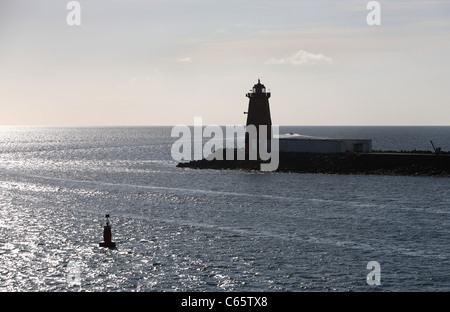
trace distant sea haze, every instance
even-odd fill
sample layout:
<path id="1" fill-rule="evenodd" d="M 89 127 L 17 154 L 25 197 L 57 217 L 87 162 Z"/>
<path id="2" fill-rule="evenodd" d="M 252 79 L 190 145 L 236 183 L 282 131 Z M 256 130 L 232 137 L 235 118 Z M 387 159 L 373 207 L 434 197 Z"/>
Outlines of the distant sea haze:
<path id="1" fill-rule="evenodd" d="M 96 127 L 90 128 L 0 127 L 0 290 L 7 291 L 331 291 L 450 291 L 450 178 L 360 175 L 266 173 L 235 170 L 198 170 L 178 168 L 170 153 L 172 144 L 177 138 L 170 137 L 171 127 Z M 373 150 L 432 150 L 430 140 L 445 151 L 450 151 L 450 127 L 282 127 L 278 133 L 333 138 L 373 139 Z M 102 222 L 106 213 L 111 215 L 113 241 L 117 243 L 117 251 L 98 247 L 103 238 Z M 367 279 L 371 272 L 368 263 L 379 263 L 381 270 L 380 285 L 369 285 Z"/>

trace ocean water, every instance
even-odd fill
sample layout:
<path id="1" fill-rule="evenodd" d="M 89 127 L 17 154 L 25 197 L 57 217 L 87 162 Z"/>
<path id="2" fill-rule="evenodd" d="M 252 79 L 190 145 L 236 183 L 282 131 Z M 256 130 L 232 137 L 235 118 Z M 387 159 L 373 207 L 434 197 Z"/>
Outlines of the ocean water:
<path id="1" fill-rule="evenodd" d="M 450 178 L 359 175 L 325 175 L 179 169 L 169 152 L 175 139 L 170 136 L 171 127 L 52 128 L 38 127 L 0 127 L 0 291 L 168 291 L 274 291 L 450 291 Z M 373 148 L 379 150 L 431 150 L 430 139 L 444 150 L 450 150 L 450 127 L 280 127 L 280 134 L 292 132 L 311 136 L 373 139 Z M 113 239 L 118 250 L 101 249 L 103 216 L 107 213 L 111 215 Z M 380 285 L 369 285 L 367 279 L 374 271 L 366 266 L 373 260 L 379 264 Z"/>

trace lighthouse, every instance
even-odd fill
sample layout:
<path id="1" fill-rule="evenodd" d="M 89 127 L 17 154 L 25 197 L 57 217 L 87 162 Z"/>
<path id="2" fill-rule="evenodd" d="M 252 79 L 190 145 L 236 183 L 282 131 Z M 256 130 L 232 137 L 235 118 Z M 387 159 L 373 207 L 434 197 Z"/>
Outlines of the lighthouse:
<path id="1" fill-rule="evenodd" d="M 247 116 L 246 126 L 253 125 L 256 127 L 257 137 L 257 146 L 259 151 L 259 141 L 266 139 L 267 141 L 267 147 L 270 148 L 270 144 L 272 139 L 272 130 L 271 128 L 272 124 L 269 104 L 269 100 L 271 93 L 266 91 L 266 87 L 262 84 L 258 78 L 258 83 L 254 85 L 250 93 L 245 94 L 249 99 L 248 111 L 246 112 Z M 245 141 L 245 146 L 247 152 L 249 148 L 249 134 L 247 131 Z M 261 131 L 260 126 L 266 126 L 267 131 Z"/>

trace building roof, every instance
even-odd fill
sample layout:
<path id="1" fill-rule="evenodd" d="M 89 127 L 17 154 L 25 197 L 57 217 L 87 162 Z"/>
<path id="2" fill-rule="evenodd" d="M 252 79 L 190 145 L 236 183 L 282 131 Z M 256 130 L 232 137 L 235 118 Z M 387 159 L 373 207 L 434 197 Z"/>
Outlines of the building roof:
<path id="1" fill-rule="evenodd" d="M 294 140 L 315 141 L 360 141 L 362 142 L 371 141 L 371 139 L 352 139 L 344 138 L 346 139 L 340 138 L 327 138 L 310 136 L 298 134 L 294 134 L 290 133 L 292 134 L 283 134 L 278 136 L 279 141 L 280 140 Z"/>

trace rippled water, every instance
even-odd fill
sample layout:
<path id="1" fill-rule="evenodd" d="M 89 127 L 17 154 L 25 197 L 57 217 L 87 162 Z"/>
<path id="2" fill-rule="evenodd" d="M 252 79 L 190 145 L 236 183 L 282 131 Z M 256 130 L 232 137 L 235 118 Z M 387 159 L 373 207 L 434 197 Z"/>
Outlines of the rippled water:
<path id="1" fill-rule="evenodd" d="M 450 291 L 450 178 L 324 175 L 178 169 L 169 152 L 174 138 L 170 137 L 170 127 L 115 128 L 62 128 L 0 127 L 0 290 L 9 291 L 350 291 Z M 308 135 L 374 138 L 374 149 L 430 149 L 429 138 L 445 149 L 450 140 L 450 128 L 324 127 L 284 127 L 281 132 L 293 131 Z M 113 226 L 113 239 L 117 244 L 117 250 L 101 249 L 103 215 L 110 213 Z M 366 281 L 368 261 L 378 261 L 381 267 L 381 286 L 369 286 Z"/>

